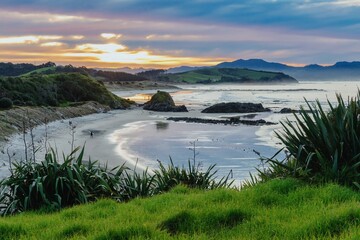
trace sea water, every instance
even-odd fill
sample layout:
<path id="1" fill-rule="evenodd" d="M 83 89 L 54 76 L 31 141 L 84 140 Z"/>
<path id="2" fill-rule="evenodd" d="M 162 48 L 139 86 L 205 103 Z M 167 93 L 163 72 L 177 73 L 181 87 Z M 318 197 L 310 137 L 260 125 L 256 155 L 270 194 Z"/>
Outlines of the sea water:
<path id="1" fill-rule="evenodd" d="M 279 123 L 287 118 L 292 119 L 292 114 L 283 114 L 277 113 L 283 108 L 299 109 L 301 105 L 306 108 L 305 98 L 312 105 L 317 100 L 326 108 L 327 102 L 336 103 L 336 94 L 341 93 L 346 100 L 348 96 L 355 97 L 358 93 L 359 81 L 335 82 L 323 82 L 301 82 L 297 84 L 261 85 L 238 85 L 233 84 L 211 85 L 181 85 L 179 90 L 172 90 L 171 94 L 176 104 L 185 104 L 189 110 L 188 117 L 214 118 L 218 119 L 236 115 L 240 117 L 247 114 L 204 114 L 200 113 L 202 109 L 213 104 L 223 102 L 239 102 L 262 103 L 264 107 L 270 108 L 271 112 L 257 114 L 254 119 L 262 119 L 276 123 L 276 125 L 260 126 L 231 125 L 209 124 L 174 122 L 165 120 L 141 121 L 131 123 L 121 127 L 112 134 L 114 138 L 119 139 L 120 152 L 139 159 L 143 164 L 151 169 L 157 168 L 160 160 L 164 165 L 169 164 L 170 158 L 176 166 L 187 166 L 189 160 L 195 160 L 204 170 L 211 165 L 216 164 L 215 168 L 219 177 L 230 175 L 234 180 L 239 181 L 249 178 L 249 173 L 255 173 L 257 168 L 264 168 L 264 162 L 260 160 L 259 155 L 266 157 L 272 157 L 277 151 L 283 147 L 275 135 L 275 131 L 282 131 Z M 145 92 L 117 92 L 119 96 L 145 101 L 149 99 L 150 90 Z M 284 158 L 283 152 L 276 157 L 280 159 Z M 158 118 L 162 113 L 156 113 Z"/>

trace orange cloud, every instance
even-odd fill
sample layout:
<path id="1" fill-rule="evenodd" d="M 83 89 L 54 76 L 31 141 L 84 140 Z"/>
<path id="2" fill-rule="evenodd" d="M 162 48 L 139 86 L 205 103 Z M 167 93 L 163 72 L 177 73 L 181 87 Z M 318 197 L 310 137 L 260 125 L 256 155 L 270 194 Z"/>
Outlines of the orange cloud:
<path id="1" fill-rule="evenodd" d="M 0 44 L 32 44 L 37 43 L 42 40 L 57 40 L 62 38 L 62 36 L 41 36 L 27 35 L 29 36 L 25 36 L 7 37 L 0 37 Z"/>
<path id="2" fill-rule="evenodd" d="M 43 43 L 39 46 L 44 47 L 59 47 L 64 45 L 64 43 L 60 42 L 45 42 L 47 43 Z"/>

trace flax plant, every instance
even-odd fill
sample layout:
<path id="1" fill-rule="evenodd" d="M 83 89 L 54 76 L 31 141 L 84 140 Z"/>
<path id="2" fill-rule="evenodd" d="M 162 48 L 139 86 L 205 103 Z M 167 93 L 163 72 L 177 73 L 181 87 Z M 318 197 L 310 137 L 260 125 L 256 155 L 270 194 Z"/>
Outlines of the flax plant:
<path id="1" fill-rule="evenodd" d="M 337 95 L 337 105 L 335 106 L 328 101 L 329 110 L 326 112 L 318 100 L 315 104 L 311 104 L 305 99 L 308 109 L 301 107 L 298 114 L 294 113 L 296 122 L 293 122 L 288 119 L 282 123 L 283 130 L 276 132 L 277 137 L 281 140 L 290 155 L 283 161 L 279 161 L 274 158 L 264 158 L 269 164 L 269 168 L 262 170 L 258 170 L 259 174 L 257 178 L 253 177 L 251 182 L 264 181 L 273 178 L 290 176 L 300 178 L 308 182 L 316 183 L 333 182 L 354 187 L 360 189 L 360 90 L 357 97 L 349 99 L 346 103 L 341 95 Z"/>
<path id="2" fill-rule="evenodd" d="M 26 162 L 14 163 L 13 171 L 11 175 L 0 182 L 0 214 L 6 215 L 24 211 L 45 208 L 49 210 L 56 210 L 68 206 L 89 202 L 104 197 L 112 197 L 116 198 L 121 188 L 119 179 L 126 167 L 122 166 L 109 170 L 106 166 L 102 167 L 96 162 L 89 161 L 87 164 L 83 162 L 84 149 L 83 147 L 77 156 L 76 153 L 81 149 L 75 148 L 68 156 L 63 155 L 63 161 L 60 162 L 55 151 L 52 149 L 50 153 L 46 154 L 45 159 L 39 163 L 35 162 Z"/>

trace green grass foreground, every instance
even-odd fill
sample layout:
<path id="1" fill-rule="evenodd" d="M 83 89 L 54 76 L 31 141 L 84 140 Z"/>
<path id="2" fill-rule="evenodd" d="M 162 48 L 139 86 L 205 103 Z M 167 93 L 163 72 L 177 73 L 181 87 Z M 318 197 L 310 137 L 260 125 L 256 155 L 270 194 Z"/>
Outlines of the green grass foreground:
<path id="1" fill-rule="evenodd" d="M 118 203 L 112 200 L 100 200 L 94 203 L 74 207 L 50 214 L 38 212 L 29 212 L 10 217 L 0 218 L 0 239 L 360 239 L 360 194 L 348 188 L 333 184 L 317 187 L 306 185 L 297 180 L 291 179 L 284 180 L 273 180 L 240 191 L 229 189 L 219 189 L 206 191 L 179 186 L 164 194 L 142 199 L 138 198 L 126 203 Z"/>

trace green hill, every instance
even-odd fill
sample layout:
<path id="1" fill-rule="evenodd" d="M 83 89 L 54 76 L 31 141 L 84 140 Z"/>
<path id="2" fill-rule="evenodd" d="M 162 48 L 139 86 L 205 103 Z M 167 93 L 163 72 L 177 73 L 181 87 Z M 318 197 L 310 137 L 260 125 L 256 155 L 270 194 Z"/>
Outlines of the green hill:
<path id="1" fill-rule="evenodd" d="M 160 75 L 159 80 L 172 82 L 195 83 L 202 83 L 206 84 L 215 83 L 267 83 L 284 82 L 288 82 L 297 83 L 297 80 L 286 74 L 278 72 L 259 71 L 255 70 L 235 68 L 205 68 L 201 69 L 180 73 Z"/>
<path id="2" fill-rule="evenodd" d="M 10 98 L 15 105 L 24 106 L 62 106 L 72 102 L 95 101 L 109 106 L 113 108 L 125 108 L 130 106 L 131 102 L 116 96 L 106 89 L 104 85 L 86 74 L 74 73 L 58 73 L 54 74 L 35 74 L 25 75 L 18 77 L 4 77 L 0 78 L 0 98 Z"/>
<path id="3" fill-rule="evenodd" d="M 27 76 L 39 74 L 44 74 L 69 73 L 80 73 L 88 75 L 99 81 L 106 82 L 142 81 L 148 79 L 145 77 L 123 72 L 111 71 L 106 71 L 94 69 L 83 67 L 76 67 L 71 65 L 59 66 L 52 62 L 48 62 L 40 65 L 27 64 L 23 63 L 22 64 L 6 63 L 0 63 L 0 76 L 6 77 L 7 76 Z"/>

